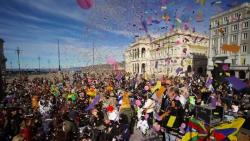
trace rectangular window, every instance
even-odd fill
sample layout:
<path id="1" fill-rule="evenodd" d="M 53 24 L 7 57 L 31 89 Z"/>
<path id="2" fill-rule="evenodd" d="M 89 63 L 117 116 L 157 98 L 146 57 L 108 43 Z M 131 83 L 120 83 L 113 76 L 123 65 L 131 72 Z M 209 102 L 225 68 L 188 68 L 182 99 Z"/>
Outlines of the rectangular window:
<path id="1" fill-rule="evenodd" d="M 232 25 L 232 31 L 234 31 L 238 30 L 238 25 L 236 24 L 234 25 Z"/>
<path id="2" fill-rule="evenodd" d="M 227 43 L 227 37 L 223 37 L 222 39 L 222 43 Z"/>
<path id="3" fill-rule="evenodd" d="M 243 22 L 243 28 L 248 28 L 248 22 Z"/>
<path id="4" fill-rule="evenodd" d="M 216 28 L 214 31 L 214 35 L 218 35 L 218 30 Z"/>
<path id="5" fill-rule="evenodd" d="M 241 17 L 241 13 L 235 13 L 234 16 L 236 20 L 239 20 Z"/>
<path id="6" fill-rule="evenodd" d="M 214 54 L 217 55 L 218 53 L 218 51 L 215 47 L 214 52 Z"/>
<path id="7" fill-rule="evenodd" d="M 239 17 L 239 13 L 235 13 L 234 16 L 234 17 L 238 18 L 236 17 Z"/>
<path id="8" fill-rule="evenodd" d="M 226 51 L 221 48 L 220 49 L 220 54 L 226 54 Z"/>
<path id="9" fill-rule="evenodd" d="M 236 65 L 236 59 L 232 59 L 232 65 Z"/>
<path id="10" fill-rule="evenodd" d="M 245 53 L 247 52 L 247 46 L 246 45 L 242 45 L 242 52 Z"/>
<path id="11" fill-rule="evenodd" d="M 245 65 L 246 64 L 246 60 L 245 57 L 242 61 L 242 65 Z"/>
<path id="12" fill-rule="evenodd" d="M 219 24 L 218 20 L 215 20 L 214 23 L 215 27 L 218 26 L 219 26 Z"/>
<path id="13" fill-rule="evenodd" d="M 226 54 L 226 51 L 224 50 L 221 51 L 223 52 L 221 53 Z"/>
<path id="14" fill-rule="evenodd" d="M 224 17 L 223 20 L 224 24 L 227 24 L 228 22 L 228 17 Z"/>
<path id="15" fill-rule="evenodd" d="M 248 34 L 247 33 L 243 33 L 242 35 L 242 39 L 245 40 L 247 40 L 248 36 Z"/>
<path id="16" fill-rule="evenodd" d="M 155 69 L 159 68 L 158 67 L 158 61 L 156 61 L 155 64 Z"/>
<path id="17" fill-rule="evenodd" d="M 231 40 L 232 42 L 236 42 L 237 40 L 237 35 L 232 35 L 232 39 Z"/>
<path id="18" fill-rule="evenodd" d="M 226 32 L 227 34 L 227 28 L 225 27 L 223 29 L 225 34 Z"/>

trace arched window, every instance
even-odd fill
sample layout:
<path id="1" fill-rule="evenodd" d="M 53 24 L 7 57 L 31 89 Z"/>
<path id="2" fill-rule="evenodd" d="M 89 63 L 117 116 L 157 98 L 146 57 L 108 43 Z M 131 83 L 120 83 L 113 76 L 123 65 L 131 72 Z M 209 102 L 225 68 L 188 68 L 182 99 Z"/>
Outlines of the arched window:
<path id="1" fill-rule="evenodd" d="M 239 72 L 239 78 L 241 79 L 245 79 L 246 78 L 246 74 L 245 71 L 241 70 Z"/>
<path id="2" fill-rule="evenodd" d="M 158 61 L 156 61 L 155 64 L 155 69 L 158 69 Z"/>
<path id="3" fill-rule="evenodd" d="M 235 76 L 235 71 L 234 70 L 230 70 L 230 76 Z"/>
<path id="4" fill-rule="evenodd" d="M 147 49 L 143 48 L 141 50 L 141 56 L 142 58 L 146 56 L 145 55 L 146 50 Z"/>
<path id="5" fill-rule="evenodd" d="M 141 73 L 145 73 L 145 67 L 146 67 L 145 63 L 142 63 L 141 69 Z"/>
<path id="6" fill-rule="evenodd" d="M 187 72 L 191 72 L 192 70 L 192 69 L 191 65 L 188 65 L 187 70 Z"/>

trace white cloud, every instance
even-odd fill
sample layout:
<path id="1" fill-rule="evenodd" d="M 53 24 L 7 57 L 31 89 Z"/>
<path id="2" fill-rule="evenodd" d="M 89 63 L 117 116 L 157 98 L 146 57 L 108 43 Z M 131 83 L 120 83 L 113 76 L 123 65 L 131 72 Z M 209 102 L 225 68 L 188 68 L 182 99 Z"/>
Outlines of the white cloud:
<path id="1" fill-rule="evenodd" d="M 133 37 L 136 32 L 128 27 L 127 26 L 129 22 L 140 24 L 139 18 L 135 16 L 129 17 L 125 16 L 126 12 L 133 12 L 133 10 L 128 11 L 126 8 L 118 5 L 117 1 L 102 2 L 105 4 L 99 4 L 89 10 L 84 10 L 79 8 L 74 0 L 75 5 L 72 5 L 72 1 L 61 1 L 61 2 L 50 0 L 34 1 L 36 0 L 15 0 L 15 1 L 32 9 L 36 12 L 32 13 L 26 13 L 17 9 L 9 8 L 5 13 L 26 20 L 20 20 L 20 23 L 13 23 L 14 19 L 7 19 L 3 21 L 0 21 L 0 36 L 7 37 L 6 48 L 14 49 L 18 46 L 23 50 L 21 59 L 26 61 L 29 65 L 30 68 L 37 66 L 37 57 L 41 55 L 42 63 L 45 68 L 49 59 L 53 66 L 57 66 L 57 39 L 60 39 L 62 66 L 79 65 L 90 65 L 92 61 L 92 43 L 87 40 L 74 36 L 80 36 L 77 32 L 89 28 L 91 35 L 84 35 L 86 36 L 97 35 L 101 32 L 105 31 L 126 37 Z M 114 46 L 115 42 L 102 44 L 97 41 L 102 39 L 96 39 L 95 52 L 95 63 L 106 63 L 106 59 L 109 55 L 113 57 L 118 61 L 123 61 L 123 53 L 127 45 L 122 45 Z M 45 16 L 48 15 L 59 19 L 71 21 L 72 24 L 59 23 L 56 21 Z M 15 62 L 16 60 L 15 55 L 13 58 L 13 53 L 9 52 L 7 54 L 9 61 Z M 38 26 L 33 22 L 43 23 Z M 44 13 L 44 15 L 36 15 L 36 13 Z M 107 18 L 104 22 L 103 18 Z M 84 27 L 78 26 L 82 24 Z M 46 25 L 51 26 L 47 28 Z M 35 62 L 31 61 L 35 60 Z"/>
<path id="2" fill-rule="evenodd" d="M 128 22 L 133 22 L 138 24 L 138 26 L 140 22 L 138 17 L 134 14 L 132 15 L 134 16 L 129 17 L 131 19 L 126 19 L 127 17 L 125 14 L 133 11 L 128 11 L 125 7 L 119 6 L 117 2 L 116 4 L 118 5 L 114 5 L 114 1 L 108 1 L 104 2 L 98 1 L 98 4 L 97 4 L 92 8 L 90 10 L 86 10 L 80 9 L 76 2 L 73 6 L 66 5 L 69 4 L 73 4 L 68 2 L 67 3 L 63 2 L 58 3 L 58 2 L 50 0 L 45 0 L 37 2 L 38 1 L 26 1 L 16 0 L 16 2 L 23 3 L 21 4 L 25 3 L 31 7 L 42 12 L 71 20 L 78 22 L 84 23 L 89 28 L 106 31 L 117 34 L 122 35 L 126 37 L 131 37 L 134 33 L 135 32 L 128 28 L 127 27 Z M 39 21 L 48 22 L 47 20 L 28 15 L 18 14 L 18 15 L 23 17 L 26 18 Z M 105 22 L 104 18 L 108 18 Z"/>

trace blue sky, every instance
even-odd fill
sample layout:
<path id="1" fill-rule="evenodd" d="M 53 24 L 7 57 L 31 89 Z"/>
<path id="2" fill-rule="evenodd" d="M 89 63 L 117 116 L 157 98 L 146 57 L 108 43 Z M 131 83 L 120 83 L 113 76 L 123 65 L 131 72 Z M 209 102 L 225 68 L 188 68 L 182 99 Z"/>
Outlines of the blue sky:
<path id="1" fill-rule="evenodd" d="M 75 67 L 91 65 L 92 61 L 92 47 L 94 42 L 95 50 L 95 63 L 106 63 L 106 57 L 111 56 L 118 61 L 123 61 L 123 52 L 134 39 L 135 36 L 141 36 L 145 35 L 141 22 L 147 21 L 148 34 L 152 36 L 158 36 L 168 31 L 173 24 L 176 27 L 180 26 L 186 21 L 190 29 L 194 26 L 197 32 L 208 32 L 209 22 L 209 18 L 213 15 L 217 13 L 228 9 L 234 5 L 249 1 L 250 0 L 221 0 L 221 4 L 211 5 L 214 0 L 207 0 L 204 6 L 196 2 L 196 0 L 94 0 L 94 6 L 89 9 L 83 9 L 77 4 L 76 0 L 0 0 L 0 36 L 5 42 L 5 55 L 8 59 L 7 64 L 7 68 L 17 68 L 17 56 L 15 50 L 18 46 L 22 51 L 20 57 L 22 68 L 38 68 L 38 56 L 41 56 L 41 68 L 57 68 L 58 64 L 57 55 L 57 41 L 60 40 L 61 56 L 61 63 L 62 67 Z M 203 17 L 203 22 L 196 22 L 195 17 L 199 11 Z M 162 17 L 163 14 L 170 16 L 170 22 L 163 21 Z M 183 22 L 178 25 L 174 17 L 178 18 Z M 150 18 L 161 23 L 154 23 L 150 24 Z"/>

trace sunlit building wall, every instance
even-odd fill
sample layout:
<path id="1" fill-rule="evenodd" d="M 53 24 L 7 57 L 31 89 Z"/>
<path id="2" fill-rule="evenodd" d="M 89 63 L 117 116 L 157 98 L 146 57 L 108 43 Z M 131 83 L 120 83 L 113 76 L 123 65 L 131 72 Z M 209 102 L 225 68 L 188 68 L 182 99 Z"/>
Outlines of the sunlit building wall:
<path id="1" fill-rule="evenodd" d="M 215 64 L 226 63 L 230 64 L 230 74 L 242 79 L 249 78 L 250 66 L 250 9 L 250 3 L 243 3 L 243 4 L 213 16 L 210 19 L 210 36 L 209 34 L 210 41 L 209 45 L 208 66 L 207 68 L 209 75 L 213 69 Z M 223 44 L 233 45 L 238 45 L 241 49 L 235 53 L 223 50 Z"/>
<path id="2" fill-rule="evenodd" d="M 186 30 L 177 29 L 176 31 L 169 32 L 157 38 L 140 38 L 130 45 L 125 52 L 125 70 L 128 72 L 136 74 L 136 73 L 143 74 L 144 72 L 148 74 L 167 75 L 177 75 L 176 70 L 181 67 L 182 72 L 193 72 L 191 71 L 199 72 L 204 74 L 206 72 L 207 60 L 208 40 L 208 36 L 199 33 Z"/>

